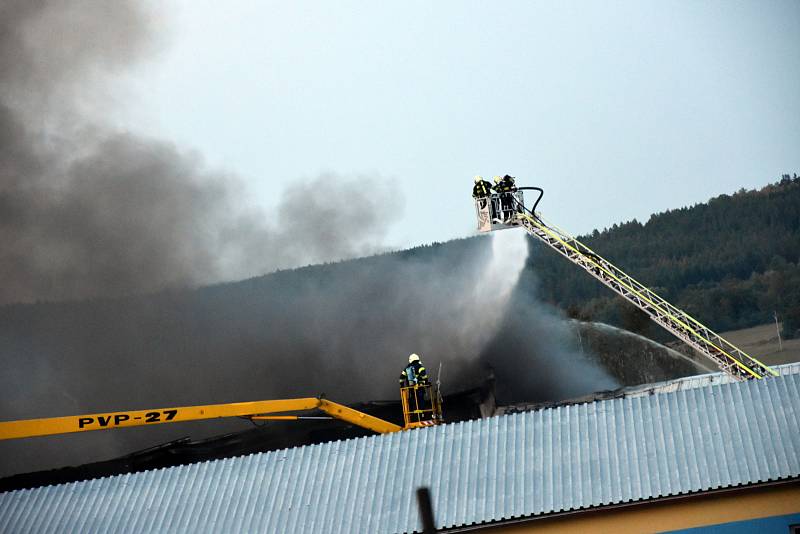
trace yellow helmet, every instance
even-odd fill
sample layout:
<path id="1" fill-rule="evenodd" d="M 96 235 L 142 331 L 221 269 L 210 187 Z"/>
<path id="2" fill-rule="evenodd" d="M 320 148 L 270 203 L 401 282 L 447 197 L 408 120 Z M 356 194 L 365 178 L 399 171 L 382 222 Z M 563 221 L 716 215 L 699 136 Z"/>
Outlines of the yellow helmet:
<path id="1" fill-rule="evenodd" d="M 481 182 L 483 179 L 480 175 L 476 175 L 474 178 L 474 182 L 477 183 Z"/>
<path id="2" fill-rule="evenodd" d="M 420 358 L 416 353 L 412 353 L 408 358 L 409 364 L 420 360 Z"/>
<path id="3" fill-rule="evenodd" d="M 499 184 L 502 179 L 501 176 L 495 176 L 493 179 L 495 184 Z"/>

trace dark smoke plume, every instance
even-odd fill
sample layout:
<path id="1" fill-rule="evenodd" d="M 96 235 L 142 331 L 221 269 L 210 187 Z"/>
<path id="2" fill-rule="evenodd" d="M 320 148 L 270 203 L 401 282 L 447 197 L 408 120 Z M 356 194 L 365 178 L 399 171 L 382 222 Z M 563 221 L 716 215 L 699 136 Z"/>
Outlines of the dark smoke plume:
<path id="1" fill-rule="evenodd" d="M 397 378 L 410 352 L 419 352 L 434 378 L 441 364 L 445 394 L 479 385 L 493 367 L 503 400 L 561 399 L 615 386 L 598 367 L 569 347 L 574 337 L 559 320 L 530 297 L 528 290 L 513 287 L 519 273 L 511 269 L 492 269 L 498 254 L 515 250 L 491 246 L 498 236 L 459 241 L 341 263 L 279 272 L 261 278 L 189 291 L 167 292 L 152 296 L 58 304 L 0 306 L 0 367 L 9 370 L 0 383 L 0 420 L 275 398 L 306 397 L 322 393 L 339 402 L 398 398 Z M 198 437 L 248 427 L 244 421 L 217 421 L 206 424 L 185 424 L 0 443 L 0 473 L 84 462 L 120 455 L 189 434 Z M 511 278 L 505 292 L 501 274 Z"/>
<path id="2" fill-rule="evenodd" d="M 348 179 L 324 174 L 284 194 L 273 213 L 242 208 L 245 197 L 234 177 L 206 169 L 200 157 L 165 142 L 117 131 L 97 119 L 98 112 L 86 100 L 101 101 L 112 91 L 108 74 L 121 70 L 155 47 L 150 38 L 152 19 L 139 2 L 86 3 L 77 1 L 49 2 L 23 0 L 5 3 L 0 9 L 0 280 L 0 302 L 68 299 L 136 293 L 242 277 L 281 268 L 374 252 L 400 207 L 395 190 L 386 182 L 361 176 Z M 392 204 L 392 210 L 379 209 Z"/>
<path id="3" fill-rule="evenodd" d="M 509 399 L 557 398 L 607 387 L 612 382 L 587 361 L 574 356 L 558 320 L 545 313 L 528 291 L 515 291 L 527 254 L 526 242 L 510 232 L 491 239 L 473 239 L 331 265 L 309 267 L 233 283 L 192 290 L 174 288 L 244 276 L 305 263 L 363 254 L 375 249 L 398 206 L 395 192 L 381 180 L 320 176 L 284 195 L 271 215 L 241 209 L 242 193 L 232 176 L 207 170 L 198 156 L 161 141 L 117 131 L 96 118 L 108 95 L 108 74 L 121 71 L 154 48 L 148 32 L 155 22 L 137 2 L 94 3 L 23 0 L 0 6 L 0 302 L 87 298 L 80 302 L 0 305 L 0 420 L 325 394 L 340 402 L 397 397 L 397 377 L 410 352 L 419 352 L 434 375 L 442 362 L 446 391 L 478 385 L 492 365 Z M 242 428 L 241 420 L 132 429 L 0 443 L 1 475 L 111 457 L 189 434 L 196 437 Z M 151 295 L 100 298 L 147 292 Z M 262 221 L 280 220 L 280 228 Z"/>

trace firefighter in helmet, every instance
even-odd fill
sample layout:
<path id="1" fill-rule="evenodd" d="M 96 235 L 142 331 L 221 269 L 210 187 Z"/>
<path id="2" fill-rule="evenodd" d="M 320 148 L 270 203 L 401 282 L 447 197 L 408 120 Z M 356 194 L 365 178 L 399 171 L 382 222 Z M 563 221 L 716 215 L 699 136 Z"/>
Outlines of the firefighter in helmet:
<path id="1" fill-rule="evenodd" d="M 488 181 L 484 180 L 481 176 L 475 176 L 474 181 L 473 196 L 476 200 L 479 210 L 482 211 L 489 207 L 488 216 L 490 221 L 496 217 L 494 203 L 491 198 L 492 192 L 492 184 Z"/>
<path id="2" fill-rule="evenodd" d="M 507 174 L 503 177 L 497 176 L 494 177 L 494 190 L 499 194 L 501 207 L 501 215 L 504 222 L 512 218 L 514 209 L 513 193 L 517 191 L 515 180 L 512 176 Z"/>
<path id="3" fill-rule="evenodd" d="M 517 189 L 515 182 L 515 178 L 507 174 L 499 179 L 499 183 L 500 191 L 505 192 L 515 192 Z M 496 181 L 499 177 L 495 177 Z"/>
<path id="4" fill-rule="evenodd" d="M 408 359 L 408 364 L 402 372 L 399 379 L 401 387 L 406 387 L 416 385 L 429 385 L 428 375 L 426 370 L 417 354 L 411 354 Z"/>
<path id="5" fill-rule="evenodd" d="M 407 365 L 402 372 L 399 380 L 401 388 L 416 386 L 429 386 L 430 384 L 426 370 L 421 361 L 419 356 L 414 353 L 409 356 Z M 409 393 L 408 398 L 409 408 L 413 411 L 425 409 L 424 401 L 425 401 L 424 389 L 420 389 L 414 387 L 408 391 Z"/>
<path id="6" fill-rule="evenodd" d="M 475 176 L 474 181 L 475 184 L 473 188 L 473 197 L 477 199 L 490 197 L 491 193 L 492 184 L 485 180 L 480 176 Z"/>

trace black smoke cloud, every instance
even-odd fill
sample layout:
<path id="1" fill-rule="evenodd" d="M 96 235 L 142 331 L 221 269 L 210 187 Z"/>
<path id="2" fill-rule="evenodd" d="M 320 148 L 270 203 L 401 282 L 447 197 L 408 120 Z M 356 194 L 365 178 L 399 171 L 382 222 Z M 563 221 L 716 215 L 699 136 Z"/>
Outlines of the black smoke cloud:
<path id="1" fill-rule="evenodd" d="M 189 291 L 170 291 L 148 296 L 82 302 L 0 306 L 0 366 L 9 371 L 0 378 L 0 420 L 275 398 L 308 397 L 322 393 L 339 402 L 398 398 L 397 378 L 410 352 L 417 352 L 435 377 L 441 364 L 445 394 L 481 384 L 491 366 L 497 375 L 498 389 L 505 400 L 556 400 L 614 386 L 614 382 L 569 347 L 576 340 L 558 320 L 530 298 L 530 292 L 511 288 L 512 304 L 496 289 L 503 284 L 487 276 L 496 257 L 491 238 L 476 238 L 340 263 L 279 272 L 264 277 Z M 199 437 L 248 427 L 244 421 L 217 421 L 4 442 L 0 442 L 0 474 L 110 458 L 186 435 Z M 518 273 L 496 270 L 516 278 Z"/>
<path id="2" fill-rule="evenodd" d="M 366 176 L 345 178 L 330 174 L 317 176 L 283 194 L 273 212 L 245 208 L 246 194 L 233 176 L 207 169 L 200 156 L 166 142 L 116 130 L 97 118 L 104 101 L 114 101 L 110 74 L 122 70 L 155 47 L 150 36 L 156 20 L 137 1 L 111 3 L 12 1 L 0 8 L 0 254 L 0 303 L 67 299 L 130 294 L 244 277 L 281 268 L 375 252 L 389 227 L 403 207 L 390 183 Z"/>
<path id="3" fill-rule="evenodd" d="M 559 398 L 609 386 L 609 380 L 571 352 L 566 334 L 528 292 L 513 291 L 526 251 L 493 249 L 491 239 L 474 239 L 336 264 L 279 272 L 269 276 L 193 290 L 175 288 L 312 262 L 363 254 L 376 249 L 399 204 L 391 185 L 364 177 L 319 176 L 285 194 L 269 215 L 241 208 L 244 195 L 233 177 L 206 169 L 200 157 L 166 142 L 117 131 L 98 119 L 92 102 L 105 102 L 108 73 L 121 71 L 154 48 L 148 33 L 154 21 L 138 4 L 25 1 L 2 3 L 0 19 L 0 303 L 73 298 L 82 302 L 0 305 L 0 420 L 325 394 L 340 402 L 397 397 L 397 377 L 409 353 L 419 352 L 434 375 L 441 362 L 447 392 L 476 385 L 494 367 L 501 390 L 511 399 Z M 7 474 L 111 457 L 189 434 L 198 437 L 241 427 L 241 421 L 162 426 L 0 443 L 0 473 Z M 154 291 L 150 296 L 107 297 Z"/>

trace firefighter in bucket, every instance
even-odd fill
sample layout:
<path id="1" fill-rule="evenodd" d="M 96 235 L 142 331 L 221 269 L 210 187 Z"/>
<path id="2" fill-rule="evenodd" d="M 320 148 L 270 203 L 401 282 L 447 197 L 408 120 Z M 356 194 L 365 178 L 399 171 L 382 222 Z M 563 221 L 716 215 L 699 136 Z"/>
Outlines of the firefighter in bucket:
<path id="1" fill-rule="evenodd" d="M 399 379 L 406 428 L 434 424 L 439 424 L 441 417 L 441 409 L 439 399 L 434 397 L 432 386 L 425 368 L 417 354 L 411 354 L 408 359 L 408 365 L 403 369 Z"/>

